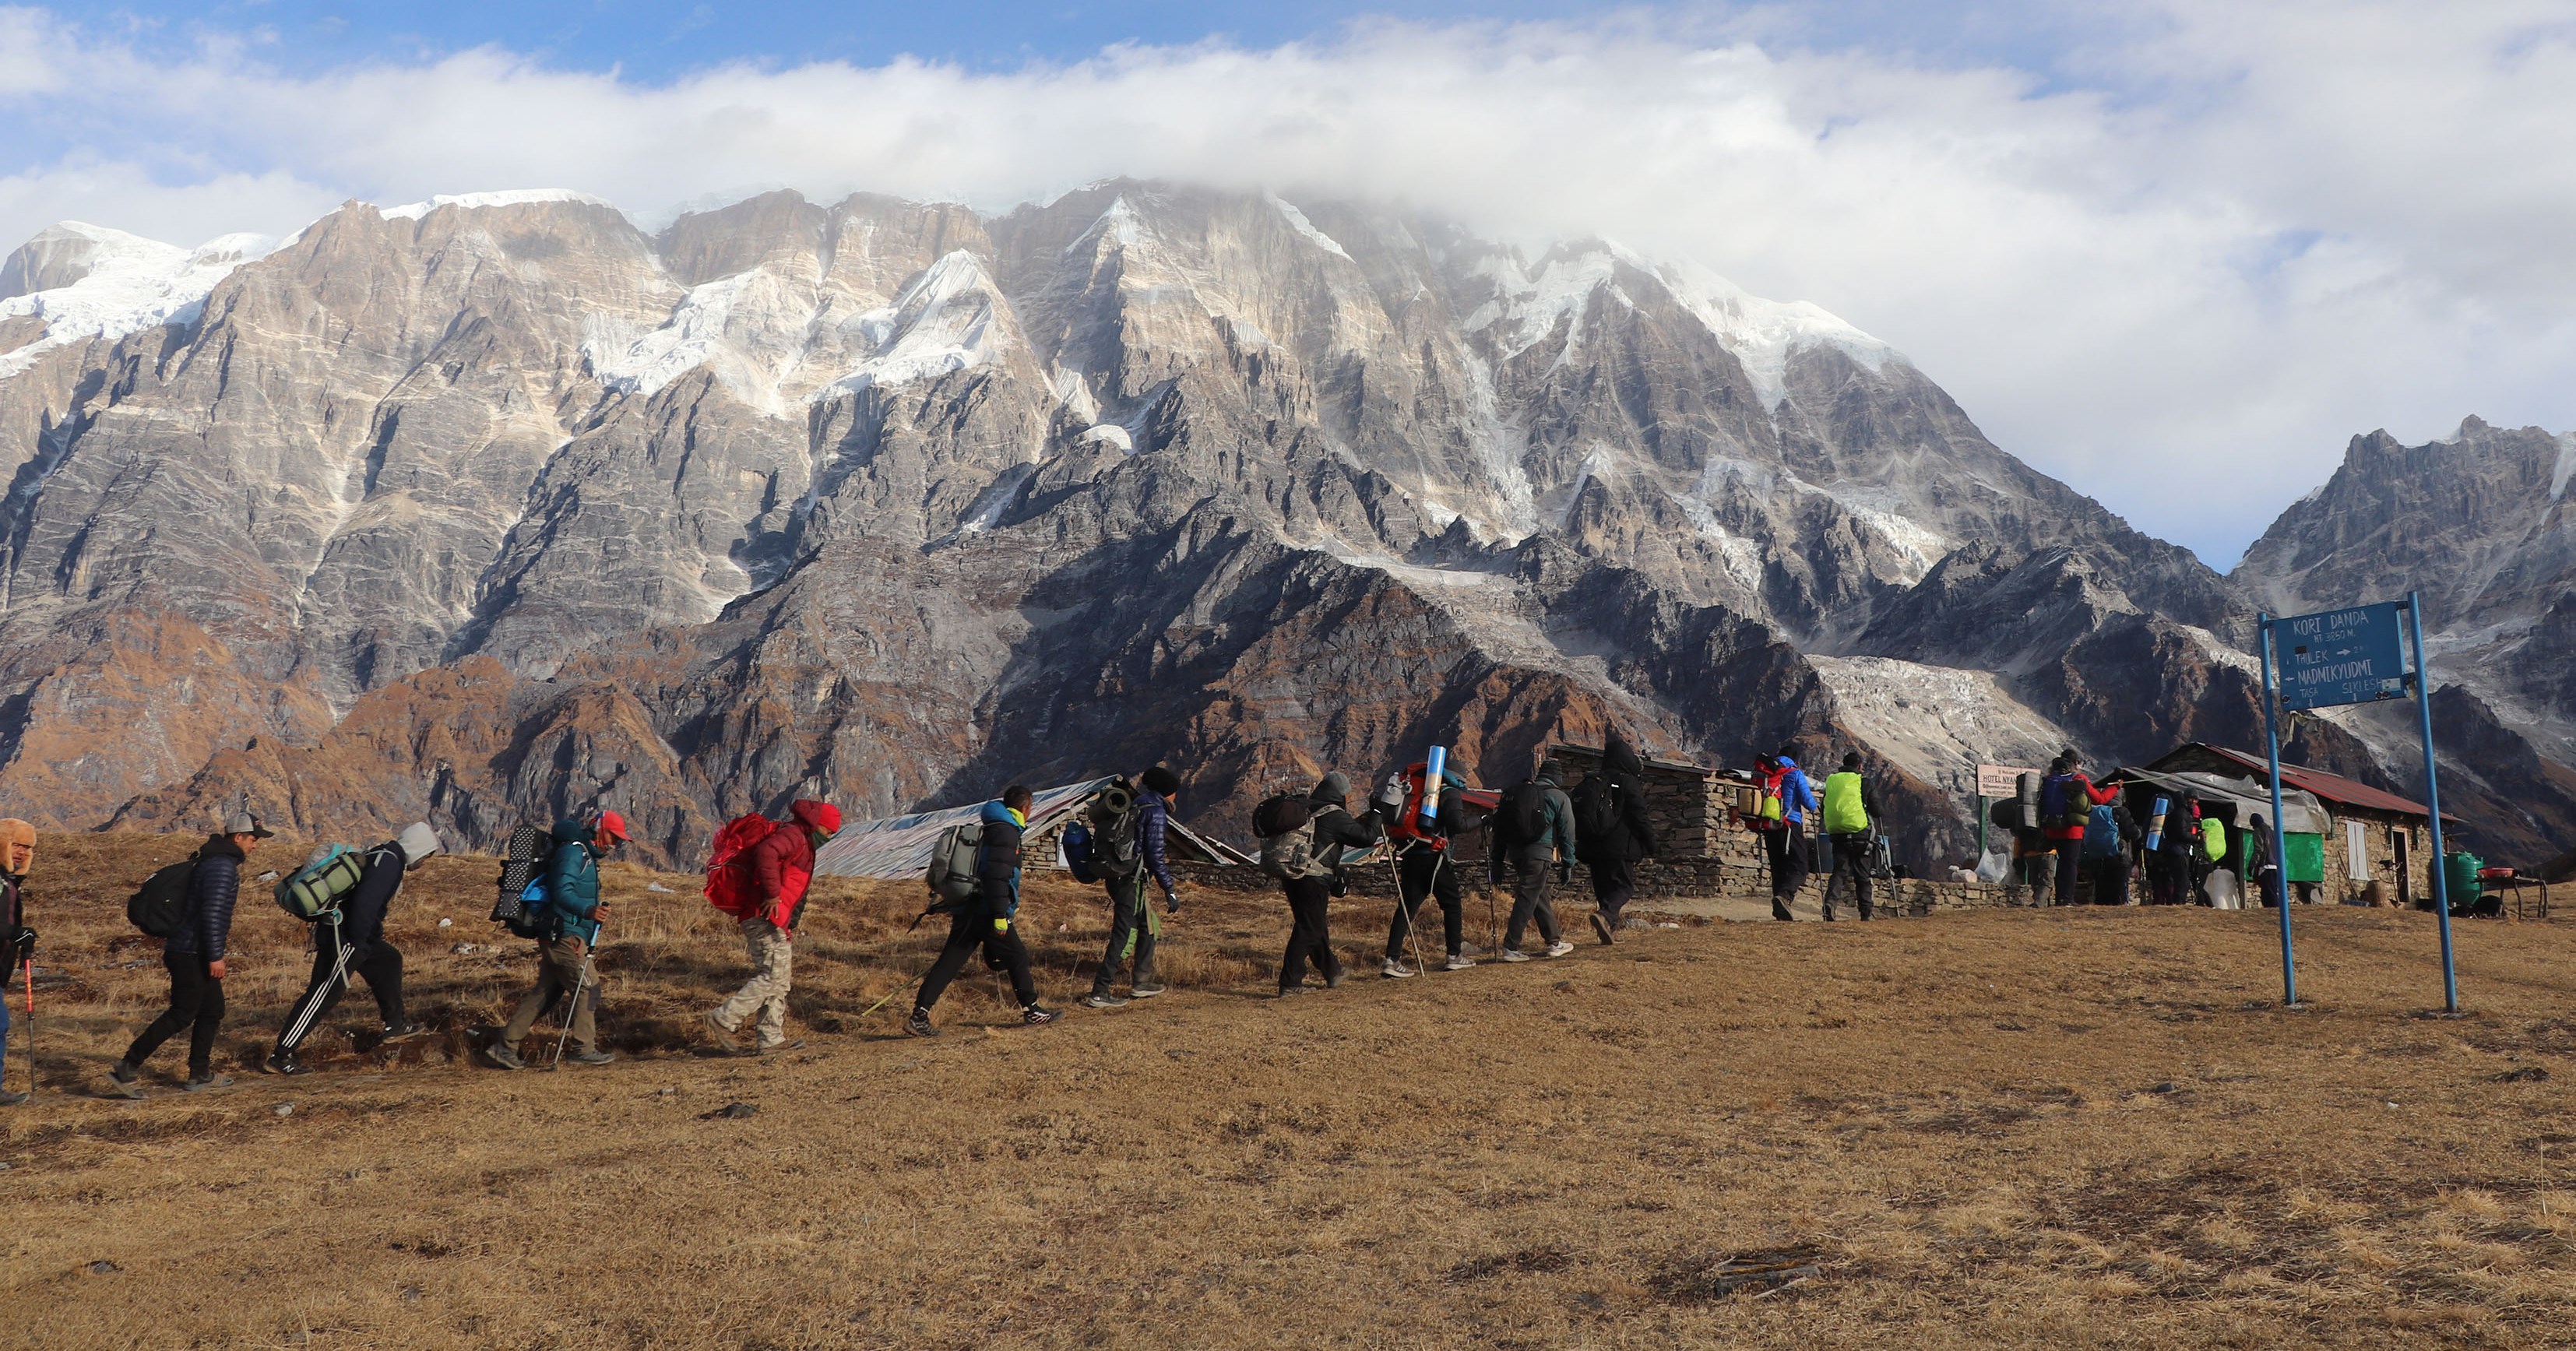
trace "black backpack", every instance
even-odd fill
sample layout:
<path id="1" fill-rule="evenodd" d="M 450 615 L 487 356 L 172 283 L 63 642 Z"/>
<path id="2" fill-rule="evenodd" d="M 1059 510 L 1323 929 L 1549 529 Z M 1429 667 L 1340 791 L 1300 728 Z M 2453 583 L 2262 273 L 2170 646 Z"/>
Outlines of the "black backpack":
<path id="1" fill-rule="evenodd" d="M 1501 843 L 1508 848 L 1526 847 L 1548 841 L 1549 827 L 1546 806 L 1546 786 L 1533 779 L 1506 790 L 1499 802 L 1495 817 L 1501 827 Z"/>
<path id="2" fill-rule="evenodd" d="M 196 860 L 192 858 L 165 867 L 153 873 L 128 900 L 127 917 L 137 930 L 150 937 L 167 939 L 178 931 L 185 919 L 186 905 Z"/>
<path id="3" fill-rule="evenodd" d="M 1106 877 L 1124 878 L 1136 874 L 1142 862 L 1137 836 L 1138 812 L 1136 792 L 1124 778 L 1115 780 L 1092 800 L 1087 810 L 1091 838 L 1089 862 L 1091 871 Z"/>
<path id="4" fill-rule="evenodd" d="M 1608 854 L 1608 840 L 1619 827 L 1618 801 L 1611 785 L 1596 774 L 1578 785 L 1568 797 L 1573 808 L 1579 848 L 1585 855 Z"/>
<path id="5" fill-rule="evenodd" d="M 513 935 L 525 938 L 548 938 L 547 908 L 542 899 L 532 899 L 527 892 L 536 881 L 554 842 L 550 832 L 530 825 L 515 828 L 508 840 L 496 886 L 496 902 L 489 919 L 504 925 Z"/>

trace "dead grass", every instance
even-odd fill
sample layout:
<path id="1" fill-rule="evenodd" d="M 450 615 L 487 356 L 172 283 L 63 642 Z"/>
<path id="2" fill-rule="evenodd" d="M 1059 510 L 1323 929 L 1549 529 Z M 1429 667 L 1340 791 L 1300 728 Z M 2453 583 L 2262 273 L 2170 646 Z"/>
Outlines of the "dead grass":
<path id="1" fill-rule="evenodd" d="M 1008 1027 L 980 970 L 942 1006 L 949 1037 L 913 1043 L 859 1009 L 917 974 L 939 941 L 907 886 L 833 886 L 815 901 L 799 956 L 798 1054 L 755 1062 L 695 1056 L 689 1021 L 744 974 L 735 939 L 684 879 L 613 868 L 606 1032 L 625 1062 L 599 1071 L 509 1075 L 461 1064 L 468 1028 L 499 1020 L 532 971 L 524 949 L 487 925 L 489 861 L 442 861 L 411 882 L 391 929 L 410 961 L 413 1012 L 448 1034 L 391 1060 L 368 1048 L 362 992 L 311 1047 L 331 1072 L 289 1083 L 246 1074 L 305 973 L 300 927 L 256 897 L 244 904 L 225 1053 L 242 1086 L 133 1104 L 79 1097 L 163 993 L 157 955 L 124 933 L 123 892 L 186 841 L 84 835 L 46 839 L 33 900 L 48 974 L 38 991 L 44 1098 L 3 1118 L 9 1224 L 0 1321 L 48 1346 L 2036 1346 L 2549 1346 L 2576 1324 L 2576 1174 L 2568 979 L 2576 924 L 2468 924 L 2459 934 L 2468 1019 L 2424 1018 L 2439 989 L 2429 926 L 2411 915 L 2300 911 L 2308 1010 L 2278 1010 L 2269 921 L 2207 911 L 2010 911 L 1862 925 L 1717 925 L 1654 933 L 1550 964 L 1354 984 L 1296 1002 L 1262 1000 L 1287 925 L 1277 902 L 1205 898 L 1168 931 L 1170 997 L 1034 1032 Z M 1046 888 L 1025 916 L 1056 1003 L 1080 991 L 1104 934 L 1097 892 Z M 1383 910 L 1354 905 L 1335 920 L 1355 970 L 1383 937 Z"/>

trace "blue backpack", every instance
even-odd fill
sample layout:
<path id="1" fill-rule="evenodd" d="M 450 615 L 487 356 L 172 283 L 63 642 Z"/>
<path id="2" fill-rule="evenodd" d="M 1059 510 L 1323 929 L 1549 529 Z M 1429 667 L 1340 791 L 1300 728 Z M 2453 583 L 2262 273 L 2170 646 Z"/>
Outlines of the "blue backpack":
<path id="1" fill-rule="evenodd" d="M 1094 843 L 1091 830 L 1084 822 L 1077 820 L 1066 827 L 1061 836 L 1062 851 L 1068 870 L 1077 881 L 1087 883 L 1101 880 L 1094 864 Z"/>
<path id="2" fill-rule="evenodd" d="M 2105 804 L 2092 806 L 2087 817 L 2083 839 L 2082 852 L 2085 857 L 2103 859 L 2117 857 L 2121 851 L 2121 836 L 2113 806 Z"/>

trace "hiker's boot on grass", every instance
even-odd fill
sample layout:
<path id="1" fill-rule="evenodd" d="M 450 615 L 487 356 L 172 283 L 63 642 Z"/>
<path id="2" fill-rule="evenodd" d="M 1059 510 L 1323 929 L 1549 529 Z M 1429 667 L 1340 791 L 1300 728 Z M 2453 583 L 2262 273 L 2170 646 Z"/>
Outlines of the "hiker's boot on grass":
<path id="1" fill-rule="evenodd" d="M 146 1096 L 140 1081 L 138 1068 L 119 1060 L 111 1069 L 109 1095 L 123 1098 L 139 1100 Z"/>
<path id="2" fill-rule="evenodd" d="M 192 1074 L 183 1087 L 186 1092 L 202 1092 L 222 1089 L 231 1086 L 234 1081 L 229 1077 L 209 1070 L 201 1074 Z"/>
<path id="3" fill-rule="evenodd" d="M 1386 978 L 1410 978 L 1417 973 L 1398 958 L 1387 958 L 1382 962 L 1381 975 Z"/>
<path id="4" fill-rule="evenodd" d="M 1062 1015 L 1033 1003 L 1023 1007 L 1022 1015 L 1023 1026 L 1041 1026 L 1058 1020 Z"/>
<path id="5" fill-rule="evenodd" d="M 1078 1001 L 1083 1007 L 1105 1010 L 1125 1007 L 1129 1001 L 1118 997 L 1106 990 L 1093 990 Z"/>
<path id="6" fill-rule="evenodd" d="M 1477 964 L 1474 960 L 1460 953 L 1450 953 L 1447 958 L 1444 969 L 1453 972 L 1472 968 Z"/>
<path id="7" fill-rule="evenodd" d="M 571 1063 L 583 1066 L 598 1066 L 613 1062 L 615 1058 L 614 1054 L 591 1047 L 576 1047 L 563 1058 Z"/>
<path id="8" fill-rule="evenodd" d="M 1499 955 L 1499 960 L 1506 963 L 1518 963 L 1533 960 L 1528 953 L 1517 948 L 1505 948 Z"/>
<path id="9" fill-rule="evenodd" d="M 527 1066 L 514 1047 L 497 1041 L 483 1049 L 483 1055 L 492 1065 L 505 1070 L 523 1070 Z"/>
<path id="10" fill-rule="evenodd" d="M 432 1029 L 407 1020 L 402 1022 L 384 1026 L 378 1045 L 392 1045 L 414 1040 L 432 1035 Z"/>
<path id="11" fill-rule="evenodd" d="M 1347 980 L 1348 968 L 1336 959 L 1331 969 L 1325 974 L 1325 989 L 1337 989 Z"/>
<path id="12" fill-rule="evenodd" d="M 1278 988 L 1277 997 L 1284 999 L 1294 996 L 1306 995 L 1310 992 L 1308 987 L 1301 983 L 1294 985 L 1285 985 Z"/>
<path id="13" fill-rule="evenodd" d="M 263 1072 L 274 1075 L 295 1076 L 310 1073 L 312 1068 L 306 1065 L 291 1051 L 276 1051 L 266 1058 L 262 1065 Z"/>
<path id="14" fill-rule="evenodd" d="M 1610 945 L 1615 942 L 1610 922 L 1601 913 L 1595 913 L 1590 920 L 1591 925 L 1602 944 Z"/>
<path id="15" fill-rule="evenodd" d="M 1575 945 L 1569 941 L 1560 939 L 1550 944 L 1545 951 L 1545 956 L 1549 958 L 1560 958 L 1571 953 L 1575 950 Z"/>
<path id="16" fill-rule="evenodd" d="M 719 1054 L 729 1056 L 740 1056 L 751 1053 L 735 1035 L 734 1030 L 723 1026 L 715 1013 L 711 1012 L 703 1017 L 702 1022 L 712 1043 Z"/>
<path id="17" fill-rule="evenodd" d="M 803 1048 L 804 1040 L 797 1038 L 789 1038 L 761 1045 L 757 1049 L 757 1054 L 764 1056 L 774 1055 Z"/>
<path id="18" fill-rule="evenodd" d="M 1165 993 L 1166 988 L 1158 979 L 1148 978 L 1139 978 L 1131 988 L 1129 998 L 1139 1000 L 1151 998 Z"/>
<path id="19" fill-rule="evenodd" d="M 904 1031 L 908 1036 L 929 1038 L 942 1035 L 939 1029 L 931 1023 L 929 1012 L 925 1009 L 915 1007 L 904 1024 Z"/>

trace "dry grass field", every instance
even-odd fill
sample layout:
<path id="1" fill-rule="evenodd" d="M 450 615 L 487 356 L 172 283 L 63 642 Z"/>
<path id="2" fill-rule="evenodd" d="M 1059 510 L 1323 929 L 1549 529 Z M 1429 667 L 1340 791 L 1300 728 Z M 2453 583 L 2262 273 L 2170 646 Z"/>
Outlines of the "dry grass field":
<path id="1" fill-rule="evenodd" d="M 185 840 L 49 836 L 34 881 L 42 1096 L 0 1117 L 0 1341 L 39 1346 L 891 1347 L 2543 1346 L 2576 1340 L 2576 922 L 2461 925 L 2465 1019 L 2442 1020 L 2430 919 L 2387 912 L 2301 910 L 2305 1010 L 2281 1011 L 2270 918 L 2203 911 L 2003 911 L 1857 924 L 1709 924 L 1637 934 L 1560 960 L 1384 982 L 1370 963 L 1384 914 L 1362 905 L 1335 916 L 1353 981 L 1297 1001 L 1262 1000 L 1287 922 L 1277 902 L 1210 901 L 1169 930 L 1171 996 L 1037 1030 L 1009 1026 L 980 970 L 951 994 L 937 1042 L 895 1036 L 903 996 L 864 1022 L 858 1011 L 927 964 L 934 924 L 907 936 L 911 887 L 833 887 L 815 902 L 799 955 L 795 1053 L 756 1061 L 697 1055 L 689 1021 L 743 974 L 738 945 L 689 880 L 612 867 L 606 1027 L 617 1065 L 507 1074 L 468 1061 L 467 1029 L 498 1021 L 532 970 L 526 950 L 487 925 L 489 861 L 440 861 L 410 883 L 390 930 L 410 959 L 413 1014 L 446 1034 L 381 1053 L 336 1028 L 307 1045 L 325 1072 L 286 1082 L 250 1072 L 305 969 L 301 930 L 258 896 L 243 902 L 224 1058 L 240 1084 L 210 1096 L 176 1092 L 180 1047 L 163 1049 L 142 1104 L 88 1096 L 162 991 L 157 955 L 123 927 L 122 895 Z M 1095 892 L 1036 895 L 1027 912 L 1051 1001 L 1069 1009 L 1104 931 Z M 1774 1266 L 1812 1272 L 1787 1284 L 1737 1273 Z M 254 862 L 288 864 L 303 851 L 277 840 Z M 367 1025 L 362 991 L 335 1021 Z"/>

